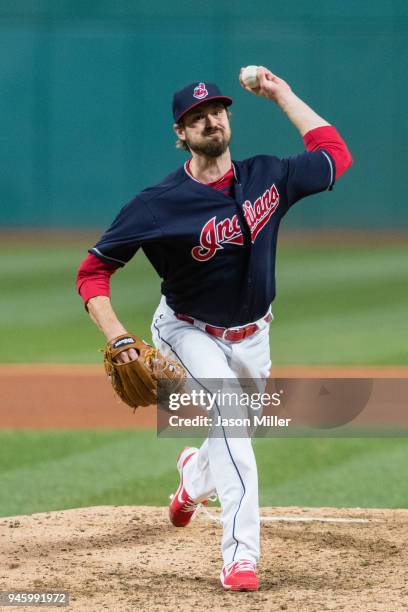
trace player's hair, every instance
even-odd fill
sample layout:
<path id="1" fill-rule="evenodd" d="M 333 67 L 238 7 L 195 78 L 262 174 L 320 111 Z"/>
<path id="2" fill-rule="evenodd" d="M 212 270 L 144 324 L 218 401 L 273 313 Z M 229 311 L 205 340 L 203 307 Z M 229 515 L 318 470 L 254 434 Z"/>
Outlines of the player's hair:
<path id="1" fill-rule="evenodd" d="M 177 138 L 177 139 L 175 144 L 176 148 L 181 149 L 187 152 L 191 151 L 190 150 L 186 142 L 182 140 Z M 232 113 L 229 108 L 225 107 L 227 112 L 228 119 L 231 120 L 232 114 Z M 179 127 L 183 127 L 183 119 L 180 120 L 180 121 L 175 124 L 175 125 Z"/>

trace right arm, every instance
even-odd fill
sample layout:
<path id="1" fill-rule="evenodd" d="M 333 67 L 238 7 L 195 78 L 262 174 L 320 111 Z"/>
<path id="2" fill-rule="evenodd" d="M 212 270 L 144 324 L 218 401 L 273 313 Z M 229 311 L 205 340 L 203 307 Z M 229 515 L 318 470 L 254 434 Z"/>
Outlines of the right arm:
<path id="1" fill-rule="evenodd" d="M 91 319 L 102 332 L 105 336 L 108 342 L 117 337 L 128 332 L 118 318 L 111 304 L 110 297 L 110 277 L 115 272 L 116 268 L 100 261 L 95 256 L 91 254 L 84 259 L 78 271 L 77 280 L 77 287 L 86 307 Z M 127 351 L 123 351 L 118 357 L 122 363 L 137 359 L 138 355 L 134 348 Z"/>
<path id="2" fill-rule="evenodd" d="M 135 254 L 144 241 L 152 240 L 161 235 L 160 228 L 145 202 L 144 198 L 140 194 L 123 207 L 108 229 L 80 265 L 77 277 L 77 289 L 92 320 L 105 336 L 108 342 L 128 332 L 115 313 L 110 300 L 110 278 L 117 269 L 124 266 Z M 129 349 L 120 353 L 118 360 L 125 362 L 136 359 L 138 355 L 134 349 Z"/>
<path id="3" fill-rule="evenodd" d="M 111 304 L 110 298 L 106 296 L 95 296 L 88 301 L 87 305 L 87 309 L 91 319 L 102 332 L 108 341 L 109 341 L 118 336 L 127 333 L 127 331 L 119 320 Z"/>
<path id="4" fill-rule="evenodd" d="M 95 296 L 88 301 L 87 308 L 91 319 L 104 334 L 108 342 L 121 335 L 128 333 L 124 326 L 119 320 L 111 304 L 110 298 L 106 296 Z M 123 363 L 137 359 L 138 355 L 134 348 L 121 352 L 119 356 Z"/>

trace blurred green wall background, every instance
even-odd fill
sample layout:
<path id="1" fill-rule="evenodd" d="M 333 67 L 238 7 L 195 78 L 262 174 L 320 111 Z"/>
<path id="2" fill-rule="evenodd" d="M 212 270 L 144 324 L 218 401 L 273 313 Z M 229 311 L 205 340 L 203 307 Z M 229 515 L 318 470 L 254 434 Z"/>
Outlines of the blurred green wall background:
<path id="1" fill-rule="evenodd" d="M 408 4 L 405 0 L 315 0 L 311 2 L 283 2 L 275 0 L 194 2 L 186 0 L 0 0 L 0 85 L 0 111 L 1 123 L 0 172 L 1 222 L 2 227 L 104 227 L 120 207 L 142 188 L 157 181 L 184 161 L 184 154 L 175 149 L 170 108 L 173 91 L 194 80 L 215 81 L 236 100 L 233 109 L 233 157 L 239 159 L 263 152 L 285 156 L 302 150 L 303 145 L 296 131 L 271 103 L 248 94 L 239 87 L 237 75 L 241 65 L 264 64 L 290 82 L 297 93 L 340 130 L 354 155 L 355 165 L 330 195 L 320 195 L 299 205 L 288 215 L 287 226 L 391 228 L 408 227 L 408 208 L 405 194 L 408 124 L 406 109 L 407 90 Z"/>

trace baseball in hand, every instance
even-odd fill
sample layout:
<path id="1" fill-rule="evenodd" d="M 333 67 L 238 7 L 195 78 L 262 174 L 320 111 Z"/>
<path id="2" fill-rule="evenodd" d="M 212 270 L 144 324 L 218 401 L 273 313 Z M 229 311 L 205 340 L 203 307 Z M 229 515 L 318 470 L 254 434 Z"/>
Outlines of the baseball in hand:
<path id="1" fill-rule="evenodd" d="M 258 82 L 257 72 L 258 66 L 252 65 L 245 67 L 242 73 L 241 77 L 244 84 L 249 88 L 253 89 L 259 86 L 259 80 Z"/>

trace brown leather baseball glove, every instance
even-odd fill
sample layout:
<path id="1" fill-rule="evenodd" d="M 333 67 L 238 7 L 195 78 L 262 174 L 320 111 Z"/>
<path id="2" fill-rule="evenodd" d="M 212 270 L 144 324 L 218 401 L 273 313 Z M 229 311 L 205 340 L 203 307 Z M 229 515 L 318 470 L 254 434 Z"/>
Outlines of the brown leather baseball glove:
<path id="1" fill-rule="evenodd" d="M 179 393 L 183 391 L 186 379 L 186 371 L 178 362 L 162 355 L 158 350 L 132 334 L 123 334 L 107 343 L 104 353 L 104 365 L 115 392 L 125 403 L 134 408 L 141 406 L 146 406 L 157 403 L 158 398 L 157 394 L 158 382 L 160 391 L 166 393 Z M 125 363 L 118 363 L 117 358 L 120 353 L 132 348 L 136 350 L 139 355 L 138 359 Z"/>

